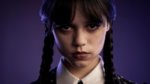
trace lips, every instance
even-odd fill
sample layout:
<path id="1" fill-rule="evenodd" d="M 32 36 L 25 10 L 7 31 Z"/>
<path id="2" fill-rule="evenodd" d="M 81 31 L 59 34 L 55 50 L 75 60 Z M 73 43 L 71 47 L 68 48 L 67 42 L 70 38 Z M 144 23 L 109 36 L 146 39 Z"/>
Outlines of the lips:
<path id="1" fill-rule="evenodd" d="M 73 52 L 73 57 L 78 60 L 84 60 L 88 59 L 89 55 L 89 53 L 85 52 L 75 52 L 74 54 Z"/>

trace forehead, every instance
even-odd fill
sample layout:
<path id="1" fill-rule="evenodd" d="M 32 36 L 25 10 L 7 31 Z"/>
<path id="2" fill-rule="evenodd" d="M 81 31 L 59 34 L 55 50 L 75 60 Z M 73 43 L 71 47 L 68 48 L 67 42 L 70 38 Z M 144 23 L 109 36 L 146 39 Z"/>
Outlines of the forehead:
<path id="1" fill-rule="evenodd" d="M 80 8 L 81 7 L 77 7 L 75 11 L 75 14 L 73 18 L 71 23 L 78 23 L 82 22 L 83 23 L 87 23 L 89 21 L 83 14 Z"/>
<path id="2" fill-rule="evenodd" d="M 83 24 L 96 23 L 103 23 L 104 22 L 105 24 L 106 19 L 103 15 L 102 18 L 93 19 L 89 19 L 83 14 L 82 9 L 81 11 L 79 7 L 78 7 L 75 12 L 75 14 L 72 20 L 71 24 L 77 24 L 75 23 Z"/>

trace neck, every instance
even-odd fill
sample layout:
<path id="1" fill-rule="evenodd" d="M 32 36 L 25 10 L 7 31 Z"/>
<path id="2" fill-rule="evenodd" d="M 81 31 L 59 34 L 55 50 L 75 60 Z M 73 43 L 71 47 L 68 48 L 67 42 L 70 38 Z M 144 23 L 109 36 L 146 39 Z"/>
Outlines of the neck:
<path id="1" fill-rule="evenodd" d="M 80 79 L 81 79 L 91 72 L 96 66 L 99 62 L 100 60 L 99 59 L 95 59 L 90 65 L 83 67 L 76 67 L 72 66 L 68 63 L 63 62 L 65 63 L 64 64 L 69 71 L 70 72 L 75 76 Z"/>

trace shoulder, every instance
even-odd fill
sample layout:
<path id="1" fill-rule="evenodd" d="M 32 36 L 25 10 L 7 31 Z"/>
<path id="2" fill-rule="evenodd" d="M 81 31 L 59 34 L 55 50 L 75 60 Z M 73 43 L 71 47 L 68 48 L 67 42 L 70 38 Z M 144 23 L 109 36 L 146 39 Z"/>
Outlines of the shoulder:
<path id="1" fill-rule="evenodd" d="M 123 76 L 116 74 L 117 75 L 113 78 L 115 82 L 115 84 L 138 84 L 130 80 L 125 79 Z"/>

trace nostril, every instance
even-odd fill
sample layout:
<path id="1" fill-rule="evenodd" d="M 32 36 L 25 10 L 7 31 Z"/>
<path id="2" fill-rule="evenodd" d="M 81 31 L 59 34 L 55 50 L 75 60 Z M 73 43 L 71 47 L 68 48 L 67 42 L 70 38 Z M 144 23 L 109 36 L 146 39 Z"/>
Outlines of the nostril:
<path id="1" fill-rule="evenodd" d="M 82 44 L 78 44 L 80 43 L 73 42 L 73 46 L 77 47 L 81 47 L 86 45 L 84 43 Z"/>
<path id="2" fill-rule="evenodd" d="M 73 40 L 73 42 L 72 42 L 75 47 L 84 46 L 85 44 L 85 42 L 81 40 L 77 39 L 79 40 L 75 39 L 77 40 Z"/>

